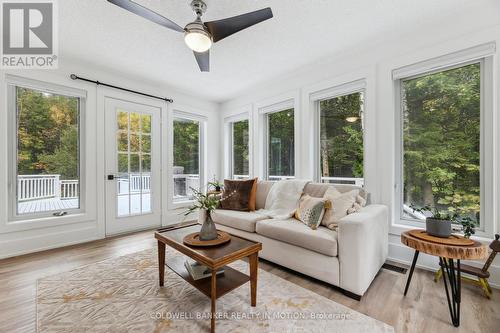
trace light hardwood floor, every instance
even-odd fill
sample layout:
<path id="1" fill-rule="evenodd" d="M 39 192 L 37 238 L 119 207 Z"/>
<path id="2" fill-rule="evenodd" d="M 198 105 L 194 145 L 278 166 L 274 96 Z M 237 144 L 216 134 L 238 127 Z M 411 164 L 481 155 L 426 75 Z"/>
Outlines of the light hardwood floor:
<path id="1" fill-rule="evenodd" d="M 442 283 L 434 284 L 432 272 L 416 269 L 407 297 L 402 297 L 406 276 L 389 270 L 382 269 L 360 302 L 356 301 L 345 296 L 338 290 L 326 284 L 283 268 L 261 259 L 258 267 L 314 292 L 393 326 L 397 332 L 500 332 L 500 290 L 494 290 L 492 300 L 484 299 L 479 288 L 463 283 L 462 296 L 461 326 L 457 329 L 452 326 Z M 107 239 L 84 244 L 36 253 L 0 261 L 0 332 L 34 332 L 36 316 L 36 282 L 39 278 L 55 274 L 109 258 L 116 257 L 154 247 L 156 243 L 151 230 Z"/>

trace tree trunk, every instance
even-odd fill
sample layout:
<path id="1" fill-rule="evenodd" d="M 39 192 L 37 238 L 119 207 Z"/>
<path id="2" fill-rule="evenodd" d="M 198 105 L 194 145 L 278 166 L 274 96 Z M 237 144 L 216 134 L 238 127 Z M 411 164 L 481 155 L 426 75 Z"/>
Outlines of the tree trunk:
<path id="1" fill-rule="evenodd" d="M 427 205 L 433 207 L 434 205 L 434 198 L 432 190 L 432 184 L 428 183 L 430 182 L 425 182 L 424 185 L 423 189 L 423 193 L 424 205 Z"/>

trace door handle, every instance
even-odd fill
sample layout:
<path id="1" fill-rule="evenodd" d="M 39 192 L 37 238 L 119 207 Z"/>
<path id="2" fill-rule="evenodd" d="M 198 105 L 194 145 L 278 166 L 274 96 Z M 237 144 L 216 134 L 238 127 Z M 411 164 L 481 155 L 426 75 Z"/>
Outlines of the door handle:
<path id="1" fill-rule="evenodd" d="M 114 180 L 118 177 L 114 176 L 116 175 L 110 174 L 108 175 L 107 176 L 107 180 Z"/>

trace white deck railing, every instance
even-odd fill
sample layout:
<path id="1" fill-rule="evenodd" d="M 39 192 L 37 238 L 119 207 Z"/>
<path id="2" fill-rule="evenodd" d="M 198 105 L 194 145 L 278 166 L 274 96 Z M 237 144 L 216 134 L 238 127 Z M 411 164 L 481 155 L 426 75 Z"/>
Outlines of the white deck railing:
<path id="1" fill-rule="evenodd" d="M 349 184 L 361 187 L 365 186 L 364 185 L 364 178 L 360 178 L 340 177 L 321 177 L 321 182 L 325 183 L 340 184 Z"/>
<path id="2" fill-rule="evenodd" d="M 75 199 L 79 197 L 79 181 L 77 180 L 61 180 L 60 183 L 61 184 L 60 188 L 61 193 L 60 195 L 61 199 Z"/>
<path id="3" fill-rule="evenodd" d="M 56 190 L 60 183 L 60 175 L 19 175 L 17 179 L 18 193 L 18 201 L 24 201 L 42 199 L 55 197 L 60 194 Z"/>
<path id="4" fill-rule="evenodd" d="M 236 180 L 244 180 L 249 179 L 249 175 L 233 175 L 233 179 Z"/>
<path id="5" fill-rule="evenodd" d="M 79 194 L 79 180 L 60 180 L 60 175 L 18 175 L 17 181 L 18 191 L 17 190 L 19 202 L 25 201 L 38 200 L 51 198 L 70 199 L 78 198 Z"/>

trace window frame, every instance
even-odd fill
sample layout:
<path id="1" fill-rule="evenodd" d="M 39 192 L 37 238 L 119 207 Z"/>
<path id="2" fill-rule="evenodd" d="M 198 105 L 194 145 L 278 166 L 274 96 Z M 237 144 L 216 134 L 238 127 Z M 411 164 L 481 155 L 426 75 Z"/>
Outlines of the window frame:
<path id="1" fill-rule="evenodd" d="M 42 227 L 46 224 L 38 223 L 39 221 L 53 219 L 59 220 L 58 223 L 50 223 L 50 225 L 56 225 L 62 223 L 73 223 L 82 222 L 77 218 L 83 216 L 87 213 L 87 186 L 86 155 L 87 143 L 86 124 L 85 120 L 87 116 L 87 91 L 52 83 L 35 80 L 11 75 L 6 75 L 8 122 L 9 125 L 8 132 L 8 220 L 7 225 L 16 226 L 22 226 L 25 230 L 29 223 L 40 224 L 35 227 Z M 78 131 L 79 157 L 79 208 L 62 210 L 67 213 L 63 216 L 57 216 L 53 214 L 59 211 L 51 211 L 21 214 L 18 213 L 17 200 L 17 91 L 18 87 L 64 96 L 78 98 L 79 102 Z"/>
<path id="2" fill-rule="evenodd" d="M 170 142 L 167 146 L 170 151 L 171 161 L 169 164 L 170 172 L 168 176 L 168 195 L 169 209 L 178 209 L 187 207 L 195 201 L 192 199 L 174 200 L 174 180 L 173 176 L 174 158 L 173 152 L 174 142 L 174 121 L 177 119 L 181 119 L 199 122 L 199 170 L 200 188 L 203 189 L 204 185 L 206 185 L 207 178 L 206 177 L 206 136 L 207 130 L 206 128 L 208 120 L 205 116 L 195 113 L 183 111 L 175 109 L 172 114 L 171 121 Z"/>
<path id="3" fill-rule="evenodd" d="M 252 176 L 251 168 L 252 164 L 251 143 L 251 123 L 250 118 L 248 113 L 242 113 L 237 115 L 228 117 L 224 119 L 225 127 L 225 143 L 226 141 L 225 150 L 225 164 L 226 170 L 225 174 L 227 178 L 234 179 L 234 123 L 245 121 L 249 122 L 248 123 L 248 149 L 249 153 L 248 162 L 249 163 L 248 170 L 248 177 L 251 178 Z"/>
<path id="4" fill-rule="evenodd" d="M 282 176 L 286 179 L 292 179 L 297 178 L 297 159 L 298 155 L 297 138 L 297 119 L 298 111 L 297 106 L 294 99 L 289 99 L 284 101 L 261 108 L 259 108 L 259 113 L 262 118 L 262 135 L 263 145 L 262 150 L 263 162 L 263 179 L 269 180 L 269 154 L 268 156 L 269 148 L 269 115 L 275 113 L 285 111 L 289 109 L 293 109 L 294 113 L 294 176 Z"/>
<path id="5" fill-rule="evenodd" d="M 414 227 L 422 227 L 425 222 L 407 217 L 403 215 L 404 191 L 404 152 L 403 115 L 402 86 L 403 81 L 417 78 L 459 68 L 473 64 L 480 64 L 480 123 L 480 217 L 480 226 L 476 231 L 476 236 L 488 237 L 493 234 L 494 221 L 493 192 L 494 183 L 485 181 L 494 177 L 494 167 L 493 118 L 493 58 L 488 52 L 490 48 L 484 45 L 476 48 L 468 49 L 458 53 L 433 59 L 398 69 L 393 71 L 393 82 L 394 86 L 396 131 L 395 136 L 395 163 L 395 182 L 394 186 L 395 196 L 394 214 L 399 224 Z M 475 57 L 469 55 L 478 53 Z"/>
<path id="6" fill-rule="evenodd" d="M 321 171 L 321 156 L 320 152 L 321 148 L 321 125 L 321 114 L 320 103 L 323 101 L 361 92 L 363 100 L 362 108 L 360 111 L 361 123 L 363 134 L 363 188 L 366 184 L 366 162 L 367 158 L 366 145 L 366 125 L 365 121 L 366 107 L 366 92 L 367 84 L 365 79 L 360 79 L 315 92 L 310 94 L 310 102 L 313 104 L 314 112 L 314 177 L 315 181 L 320 183 L 322 182 Z"/>

